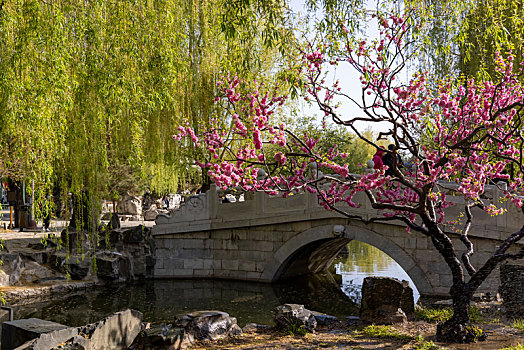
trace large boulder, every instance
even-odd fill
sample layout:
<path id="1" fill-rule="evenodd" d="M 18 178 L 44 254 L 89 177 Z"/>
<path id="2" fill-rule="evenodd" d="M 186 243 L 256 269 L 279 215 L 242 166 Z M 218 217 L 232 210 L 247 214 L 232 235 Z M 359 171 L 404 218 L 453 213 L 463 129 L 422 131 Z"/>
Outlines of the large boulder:
<path id="1" fill-rule="evenodd" d="M 317 322 L 317 325 L 323 327 L 333 327 L 339 324 L 340 322 L 338 318 L 334 316 L 314 311 L 311 311 L 315 318 Z"/>
<path id="2" fill-rule="evenodd" d="M 185 331 L 197 340 L 216 340 L 231 335 L 237 335 L 241 334 L 241 330 L 237 324 L 236 318 L 230 317 L 227 313 L 220 311 L 197 311 L 189 314 L 176 316 L 173 326 L 185 329 Z"/>
<path id="3" fill-rule="evenodd" d="M 516 318 L 520 318 L 524 317 L 524 293 L 522 292 L 524 289 L 524 265 L 520 264 L 513 264 L 505 263 L 500 266 L 500 277 L 501 283 L 499 289 L 500 295 L 502 296 L 504 309 L 508 317 Z"/>
<path id="4" fill-rule="evenodd" d="M 413 292 L 407 281 L 400 281 L 396 278 L 382 277 L 365 277 L 362 289 L 362 299 L 360 313 L 360 318 L 363 323 L 390 324 L 403 322 L 414 319 L 414 309 Z"/>
<path id="5" fill-rule="evenodd" d="M 108 229 L 110 230 L 114 229 L 118 229 L 121 227 L 120 222 L 118 215 L 119 214 L 113 213 L 112 212 L 108 225 Z"/>
<path id="6" fill-rule="evenodd" d="M 132 227 L 129 228 L 121 229 L 122 231 L 123 242 L 127 244 L 132 243 L 140 243 L 144 242 L 145 237 L 149 235 L 150 228 L 140 225 Z"/>
<path id="7" fill-rule="evenodd" d="M 33 283 L 38 283 L 37 281 L 41 282 L 47 280 L 54 280 L 58 277 L 65 277 L 61 274 L 59 274 L 48 267 L 44 265 L 41 265 L 34 261 L 24 261 L 24 266 L 19 280 L 15 285 L 27 285 Z"/>
<path id="8" fill-rule="evenodd" d="M 170 325 L 156 325 L 141 332 L 134 342 L 131 348 L 135 350 L 174 350 L 185 349 L 193 345 L 194 339 L 191 334 L 189 334 L 182 328 L 175 328 Z"/>
<path id="9" fill-rule="evenodd" d="M 154 204 L 153 206 L 148 209 L 149 210 L 144 211 L 144 220 L 147 221 L 152 221 L 156 220 L 157 215 L 161 213 L 160 212 L 156 207 Z"/>
<path id="10" fill-rule="evenodd" d="M 81 256 L 74 258 L 72 255 L 67 263 L 67 268 L 69 273 L 72 280 L 82 280 L 88 276 L 90 271 L 90 264 L 91 266 L 90 260 Z"/>
<path id="11" fill-rule="evenodd" d="M 66 268 L 67 254 L 62 252 L 55 252 L 48 257 L 48 263 L 51 268 L 59 272 L 64 273 L 66 272 Z"/>
<path id="12" fill-rule="evenodd" d="M 78 334 L 75 329 L 58 323 L 34 318 L 2 322 L 2 329 L 1 346 L 2 350 L 12 350 L 20 347 L 23 349 L 27 348 L 38 349 L 50 349 L 55 346 Z"/>
<path id="13" fill-rule="evenodd" d="M 141 215 L 142 213 L 142 206 L 140 198 L 138 197 L 133 196 L 129 195 L 124 195 L 120 201 L 117 206 L 117 210 L 119 214 L 134 215 Z"/>
<path id="14" fill-rule="evenodd" d="M 141 330 L 143 316 L 141 312 L 129 309 L 124 311 L 118 312 L 100 321 L 84 327 L 79 327 L 79 334 L 88 341 L 83 341 L 79 344 L 87 343 L 86 349 L 127 349 L 133 342 Z"/>
<path id="15" fill-rule="evenodd" d="M 130 262 L 128 258 L 119 253 L 111 252 L 100 252 L 96 257 L 97 277 L 103 280 L 128 280 L 131 276 L 131 267 Z"/>
<path id="16" fill-rule="evenodd" d="M 122 230 L 120 229 L 114 229 L 110 230 L 109 227 L 106 227 L 106 230 L 102 232 L 101 233 L 99 237 L 99 247 L 103 249 L 111 249 L 109 250 L 115 249 L 115 248 L 117 244 L 122 242 L 123 241 L 122 234 Z"/>
<path id="17" fill-rule="evenodd" d="M 70 252 L 76 252 L 81 253 L 85 251 L 89 251 L 93 246 L 92 242 L 93 236 L 89 234 L 86 230 L 77 229 L 70 227 L 61 231 L 61 240 L 63 246 L 68 246 Z"/>
<path id="18" fill-rule="evenodd" d="M 48 262 L 50 267 L 55 270 L 63 274 L 69 273 L 72 280 L 81 280 L 85 278 L 89 275 L 91 265 L 91 261 L 86 257 L 78 254 L 70 255 L 68 259 L 67 254 L 60 252 L 56 252 L 48 256 Z"/>
<path id="19" fill-rule="evenodd" d="M 45 264 L 47 261 L 48 256 L 48 252 L 44 251 L 22 251 L 24 252 L 20 252 L 20 256 L 25 260 L 27 261 L 31 261 L 35 262 L 39 264 Z"/>
<path id="20" fill-rule="evenodd" d="M 23 260 L 18 253 L 4 253 L 0 255 L 0 260 L 2 261 L 2 265 L 0 267 L 0 286 L 8 286 L 16 284 L 20 278 L 22 274 L 24 266 Z"/>
<path id="21" fill-rule="evenodd" d="M 73 350 L 123 350 L 129 348 L 142 329 L 142 313 L 129 309 L 114 314 L 98 322 L 81 327 L 69 327 L 52 322 L 38 319 L 27 319 L 3 323 L 2 338 L 2 349 L 33 350 L 66 349 Z"/>
<path id="22" fill-rule="evenodd" d="M 309 310 L 305 309 L 303 305 L 293 304 L 286 304 L 278 306 L 275 310 L 275 322 L 277 327 L 286 328 L 290 326 L 304 326 L 308 331 L 313 332 L 317 325 L 317 321 L 314 314 Z"/>

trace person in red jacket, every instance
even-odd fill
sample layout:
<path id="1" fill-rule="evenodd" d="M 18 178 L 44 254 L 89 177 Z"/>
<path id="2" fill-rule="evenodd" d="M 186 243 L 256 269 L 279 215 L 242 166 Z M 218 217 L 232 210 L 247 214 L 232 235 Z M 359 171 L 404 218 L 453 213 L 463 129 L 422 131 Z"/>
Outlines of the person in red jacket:
<path id="1" fill-rule="evenodd" d="M 375 154 L 372 159 L 374 163 L 374 169 L 379 169 L 383 167 L 383 163 L 382 158 L 385 152 L 381 149 L 377 149 L 376 153 Z"/>

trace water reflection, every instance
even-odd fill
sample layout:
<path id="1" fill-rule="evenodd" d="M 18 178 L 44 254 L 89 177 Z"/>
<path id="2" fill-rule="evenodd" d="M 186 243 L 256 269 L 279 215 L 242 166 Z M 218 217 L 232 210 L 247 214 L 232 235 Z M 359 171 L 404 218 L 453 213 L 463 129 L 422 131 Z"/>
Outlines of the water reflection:
<path id="1" fill-rule="evenodd" d="M 382 251 L 368 244 L 353 240 L 347 246 L 347 251 L 340 254 L 334 262 L 331 270 L 342 277 L 341 280 L 342 289 L 346 295 L 350 297 L 353 302 L 360 303 L 361 297 L 361 288 L 365 277 L 372 276 L 394 277 L 400 280 L 408 280 L 414 292 L 415 303 L 420 295 L 409 275 L 395 261 Z"/>
<path id="2" fill-rule="evenodd" d="M 347 254 L 339 256 L 334 263 L 330 272 L 298 278 L 274 285 L 249 282 L 210 280 L 156 280 L 137 285 L 119 285 L 91 290 L 87 293 L 68 294 L 61 297 L 53 296 L 53 300 L 49 300 L 15 307 L 15 319 L 33 317 L 46 319 L 72 326 L 78 326 L 97 321 L 115 312 L 131 307 L 144 313 L 144 320 L 155 323 L 169 322 L 178 314 L 199 310 L 222 310 L 237 318 L 240 326 L 250 322 L 272 325 L 273 311 L 276 306 L 286 303 L 302 304 L 309 309 L 341 317 L 352 315 L 358 315 L 361 287 L 364 277 L 372 275 L 394 277 L 411 281 L 405 272 L 393 260 L 376 248 L 360 242 L 353 241 L 348 245 Z M 419 293 L 415 290 L 416 299 Z"/>
<path id="3" fill-rule="evenodd" d="M 203 280 L 163 280 L 151 281 L 141 285 L 125 285 L 96 289 L 89 293 L 70 295 L 58 300 L 45 301 L 17 307 L 15 309 L 15 318 L 26 318 L 33 317 L 46 319 L 68 325 L 77 326 L 97 321 L 114 312 L 128 308 L 132 308 L 143 312 L 145 320 L 156 323 L 169 322 L 178 314 L 204 309 L 225 311 L 237 318 L 240 325 L 252 322 L 272 325 L 274 307 L 286 303 L 302 303 L 309 309 L 332 314 L 341 317 L 357 313 L 359 308 L 343 293 L 330 273 L 303 278 L 276 285 L 231 281 Z"/>

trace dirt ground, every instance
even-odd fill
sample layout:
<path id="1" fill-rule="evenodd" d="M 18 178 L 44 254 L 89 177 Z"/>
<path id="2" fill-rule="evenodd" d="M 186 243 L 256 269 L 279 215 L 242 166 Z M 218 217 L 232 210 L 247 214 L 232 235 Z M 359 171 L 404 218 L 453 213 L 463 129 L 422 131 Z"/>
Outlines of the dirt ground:
<path id="1" fill-rule="evenodd" d="M 362 327 L 345 328 L 341 325 L 333 329 L 322 329 L 313 334 L 309 333 L 304 336 L 295 336 L 271 329 L 261 331 L 245 333 L 241 337 L 213 342 L 197 342 L 196 346 L 191 348 L 195 350 L 220 350 L 233 349 L 256 350 L 284 349 L 289 350 L 330 349 L 425 349 L 429 350 L 444 349 L 471 350 L 488 350 L 501 349 L 520 344 L 524 345 L 524 333 L 502 323 L 496 324 L 489 323 L 479 324 L 488 335 L 487 341 L 471 344 L 453 344 L 437 343 L 435 339 L 436 325 L 420 321 L 391 326 L 396 330 L 404 334 L 410 335 L 413 339 L 401 340 L 390 338 L 375 338 L 362 335 Z M 427 342 L 433 342 L 435 347 L 429 347 Z"/>
<path id="2" fill-rule="evenodd" d="M 476 324 L 487 333 L 487 341 L 470 344 L 454 344 L 438 343 L 435 338 L 436 324 L 429 323 L 422 321 L 417 321 L 394 325 L 391 327 L 400 333 L 410 336 L 405 340 L 399 340 L 392 337 L 370 337 L 363 334 L 361 326 L 345 327 L 342 323 L 331 329 L 319 329 L 314 333 L 310 333 L 303 336 L 297 335 L 290 335 L 285 332 L 272 329 L 261 330 L 250 332 L 246 332 L 240 337 L 221 340 L 214 342 L 197 342 L 192 349 L 197 350 L 224 350 L 228 349 L 263 350 L 277 349 L 284 350 L 341 349 L 378 349 L 382 350 L 391 349 L 413 349 L 430 350 L 445 349 L 468 350 L 497 350 L 520 344 L 524 346 L 524 332 L 510 326 L 510 320 L 494 319 L 485 323 Z M 428 342 L 433 342 L 433 346 Z"/>

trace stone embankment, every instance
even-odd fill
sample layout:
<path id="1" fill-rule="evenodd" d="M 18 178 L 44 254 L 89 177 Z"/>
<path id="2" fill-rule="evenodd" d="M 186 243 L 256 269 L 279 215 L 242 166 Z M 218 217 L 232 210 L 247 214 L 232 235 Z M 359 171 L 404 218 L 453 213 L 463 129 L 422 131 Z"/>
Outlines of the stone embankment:
<path id="1" fill-rule="evenodd" d="M 120 227 L 119 220 L 115 217 L 109 224 L 101 226 L 98 235 L 91 235 L 86 232 L 71 228 L 63 230 L 59 237 L 52 234 L 46 235 L 40 239 L 18 233 L 20 237 L 6 240 L 4 247 L 0 252 L 0 259 L 3 263 L 0 267 L 0 291 L 9 303 L 24 299 L 43 296 L 52 293 L 86 289 L 109 282 L 121 282 L 153 278 L 155 259 L 154 253 L 155 247 L 150 228 L 140 225 L 132 227 Z"/>

